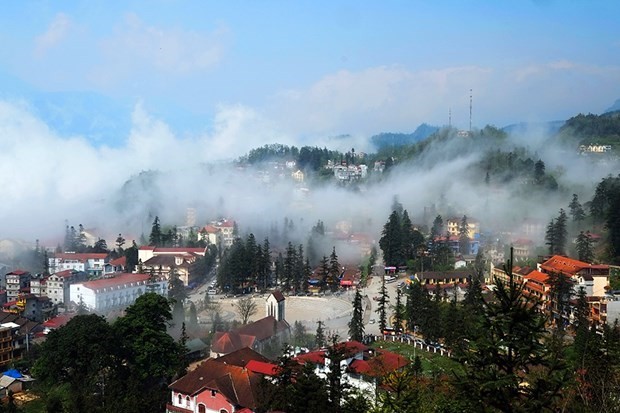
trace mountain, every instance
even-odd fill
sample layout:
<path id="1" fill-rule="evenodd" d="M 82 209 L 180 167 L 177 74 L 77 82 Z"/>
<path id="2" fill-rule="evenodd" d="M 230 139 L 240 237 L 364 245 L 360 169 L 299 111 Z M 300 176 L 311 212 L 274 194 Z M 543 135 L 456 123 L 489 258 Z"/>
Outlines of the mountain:
<path id="1" fill-rule="evenodd" d="M 371 139 L 372 144 L 378 149 L 388 146 L 396 146 L 410 144 L 422 141 L 439 130 L 439 127 L 434 126 L 423 123 L 417 127 L 415 131 L 411 133 L 382 133 L 372 136 Z"/>
<path id="2" fill-rule="evenodd" d="M 620 111 L 620 99 L 617 99 L 612 106 L 605 110 L 604 113 L 607 113 L 616 111 Z"/>

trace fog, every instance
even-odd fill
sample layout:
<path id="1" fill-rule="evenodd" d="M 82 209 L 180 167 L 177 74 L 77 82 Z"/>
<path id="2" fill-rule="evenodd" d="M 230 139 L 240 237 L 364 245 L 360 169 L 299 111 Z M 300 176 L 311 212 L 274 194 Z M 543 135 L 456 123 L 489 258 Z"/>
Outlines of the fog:
<path id="1" fill-rule="evenodd" d="M 486 185 L 471 172 L 487 147 L 462 150 L 463 138 L 454 137 L 427 147 L 415 161 L 398 165 L 377 183 L 360 186 L 359 190 L 328 184 L 306 186 L 294 182 L 290 177 L 293 170 L 277 170 L 271 165 L 241 168 L 231 162 L 251 149 L 269 143 L 326 146 L 330 149 L 371 151 L 370 136 L 338 137 L 298 137 L 283 133 L 264 117 L 249 108 L 238 106 L 220 107 L 212 129 L 201 135 L 180 137 L 163 122 L 151 116 L 139 102 L 132 113 L 132 129 L 123 146 L 113 148 L 93 146 L 86 138 L 61 136 L 36 117 L 25 102 L 0 101 L 0 239 L 39 240 L 46 246 L 53 247 L 62 241 L 65 224 L 82 225 L 111 242 L 120 231 L 129 241 L 149 234 L 152 220 L 157 214 L 164 225 L 185 225 L 188 208 L 195 209 L 196 225 L 201 226 L 216 218 L 227 217 L 237 221 L 242 234 L 254 232 L 260 240 L 286 217 L 295 222 L 295 239 L 304 243 L 311 226 L 321 219 L 330 231 L 341 221 L 349 221 L 352 231 L 367 232 L 377 241 L 396 195 L 417 225 L 427 225 L 434 217 L 422 214 L 427 207 L 447 217 L 467 215 L 479 221 L 483 229 L 489 231 L 509 231 L 518 228 L 524 218 L 535 218 L 547 222 L 562 206 L 566 209 L 573 191 L 578 193 L 582 202 L 589 200 L 598 181 L 607 174 L 618 172 L 617 164 L 593 163 L 592 159 L 579 156 L 573 148 L 564 148 L 536 127 L 524 129 L 504 142 L 501 149 L 507 151 L 515 145 L 527 147 L 534 157 L 543 159 L 549 171 L 554 171 L 561 189 L 555 193 L 527 193 L 522 186 Z"/>

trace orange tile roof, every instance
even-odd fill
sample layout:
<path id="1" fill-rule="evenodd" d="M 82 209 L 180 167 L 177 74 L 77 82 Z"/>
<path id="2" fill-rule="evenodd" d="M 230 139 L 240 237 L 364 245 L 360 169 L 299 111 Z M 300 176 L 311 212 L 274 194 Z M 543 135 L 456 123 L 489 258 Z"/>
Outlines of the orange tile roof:
<path id="1" fill-rule="evenodd" d="M 566 257 L 558 255 L 554 255 L 548 260 L 541 264 L 541 268 L 547 272 L 559 272 L 568 275 L 574 275 L 582 269 L 590 266 L 589 264 L 581 261 Z"/>
<path id="2" fill-rule="evenodd" d="M 542 284 L 546 285 L 550 285 L 548 281 L 549 279 L 549 275 L 538 271 L 537 270 L 533 270 L 527 275 L 523 277 L 526 282 L 530 280 Z"/>

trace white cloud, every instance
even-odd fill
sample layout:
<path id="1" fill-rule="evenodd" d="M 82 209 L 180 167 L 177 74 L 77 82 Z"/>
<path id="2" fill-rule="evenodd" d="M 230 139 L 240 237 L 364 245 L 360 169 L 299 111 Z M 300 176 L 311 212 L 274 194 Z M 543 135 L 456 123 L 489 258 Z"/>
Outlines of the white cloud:
<path id="1" fill-rule="evenodd" d="M 175 28 L 165 28 L 147 25 L 136 14 L 127 14 L 112 35 L 101 40 L 100 44 L 103 60 L 102 67 L 95 71 L 93 77 L 101 82 L 112 82 L 127 77 L 135 77 L 137 72 L 147 74 L 154 71 L 169 75 L 185 75 L 210 69 L 218 64 L 222 58 L 227 31 L 224 27 L 220 27 L 207 34 Z"/>
<path id="2" fill-rule="evenodd" d="M 324 135 L 348 133 L 368 135 L 384 131 L 411 132 L 422 122 L 440 125 L 448 124 L 448 110 L 452 112 L 452 125 L 467 129 L 469 121 L 469 89 L 473 90 L 473 126 L 482 127 L 489 123 L 501 126 L 520 121 L 552 120 L 570 117 L 582 111 L 607 105 L 615 100 L 620 93 L 617 81 L 620 77 L 620 67 L 587 65 L 565 60 L 511 67 L 462 66 L 417 71 L 398 66 L 383 66 L 368 68 L 357 72 L 341 71 L 327 75 L 306 87 L 282 91 L 273 97 L 269 109 L 269 117 L 280 120 L 284 130 L 290 133 Z"/>
<path id="3" fill-rule="evenodd" d="M 41 57 L 47 53 L 47 51 L 55 47 L 65 39 L 72 24 L 70 19 L 65 13 L 58 13 L 54 18 L 44 33 L 35 38 L 35 56 Z"/>

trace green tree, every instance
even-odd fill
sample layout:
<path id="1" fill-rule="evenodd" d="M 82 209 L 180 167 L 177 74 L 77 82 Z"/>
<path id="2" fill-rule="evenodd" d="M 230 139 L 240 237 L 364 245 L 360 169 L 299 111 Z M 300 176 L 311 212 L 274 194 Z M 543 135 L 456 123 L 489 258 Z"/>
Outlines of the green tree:
<path id="1" fill-rule="evenodd" d="M 469 227 L 466 214 L 462 218 L 459 228 L 459 252 L 463 255 L 470 254 L 470 244 L 469 231 Z"/>
<path id="2" fill-rule="evenodd" d="M 115 332 L 103 317 L 92 314 L 75 316 L 63 327 L 53 331 L 48 334 L 45 342 L 40 346 L 40 354 L 33 368 L 33 374 L 46 389 L 51 389 L 60 385 L 67 385 L 69 389 L 68 394 L 67 406 L 73 413 L 100 411 L 101 399 L 101 393 L 100 382 L 107 377 L 109 381 L 118 367 L 117 362 L 118 352 L 117 343 L 119 339 Z"/>
<path id="3" fill-rule="evenodd" d="M 576 237 L 576 247 L 578 255 L 578 259 L 584 262 L 591 263 L 594 259 L 594 252 L 592 243 L 592 239 L 589 231 L 584 232 L 580 230 L 580 234 Z"/>
<path id="4" fill-rule="evenodd" d="M 406 309 L 402 302 L 402 292 L 400 288 L 396 291 L 396 302 L 394 308 L 393 316 L 394 320 L 394 328 L 398 331 L 404 328 L 403 322 L 405 321 L 406 317 Z"/>
<path id="5" fill-rule="evenodd" d="M 324 348 L 325 347 L 327 343 L 325 334 L 323 326 L 324 323 L 320 320 L 317 323 L 317 327 L 315 335 L 315 343 L 316 347 L 320 348 Z"/>
<path id="6" fill-rule="evenodd" d="M 160 221 L 158 216 L 156 216 L 152 224 L 152 227 L 151 232 L 149 238 L 149 245 L 156 246 L 162 246 L 163 236 Z"/>
<path id="7" fill-rule="evenodd" d="M 357 289 L 354 296 L 353 305 L 353 311 L 351 320 L 348 324 L 349 330 L 349 335 L 351 338 L 351 340 L 359 341 L 363 341 L 364 331 L 363 314 L 362 297 L 358 289 Z"/>
<path id="8" fill-rule="evenodd" d="M 578 199 L 578 195 L 577 194 L 573 194 L 572 199 L 569 205 L 569 208 L 570 214 L 574 222 L 578 222 L 578 223 L 584 220 L 585 218 L 585 213 L 583 208 Z"/>
<path id="9" fill-rule="evenodd" d="M 146 293 L 136 299 L 135 303 L 126 309 L 125 316 L 117 319 L 113 326 L 118 338 L 115 344 L 121 348 L 121 367 L 118 371 L 117 383 L 122 384 L 117 387 L 119 392 L 118 411 L 142 412 L 147 411 L 162 411 L 166 401 L 169 397 L 167 386 L 181 367 L 185 350 L 167 332 L 167 327 L 172 319 L 169 302 L 166 298 L 154 293 Z M 127 399 L 133 401 L 128 405 L 136 407 L 130 409 L 121 405 L 128 406 Z"/>
<path id="10" fill-rule="evenodd" d="M 384 226 L 381 237 L 379 241 L 379 245 L 382 251 L 385 264 L 389 266 L 399 266 L 404 262 L 403 251 L 403 229 L 400 216 L 397 211 L 392 211 L 387 222 Z"/>
<path id="11" fill-rule="evenodd" d="M 387 326 L 387 309 L 389 302 L 389 297 L 385 282 L 385 277 L 382 277 L 382 283 L 381 288 L 379 294 L 378 306 L 376 311 L 379 315 L 379 327 L 382 333 Z"/>
<path id="12" fill-rule="evenodd" d="M 523 294 L 522 286 L 514 281 L 512 274 L 512 258 L 504 268 L 509 277 L 508 283 L 495 279 L 496 287 L 493 291 L 493 299 L 481 302 L 485 315 L 479 318 L 479 325 L 469 337 L 469 346 L 460 357 L 464 370 L 455 383 L 461 392 L 461 396 L 470 403 L 475 411 L 525 412 L 530 411 L 553 411 L 567 378 L 567 370 L 560 353 L 554 352 L 545 329 L 545 316 L 537 310 L 537 304 L 531 296 Z"/>

